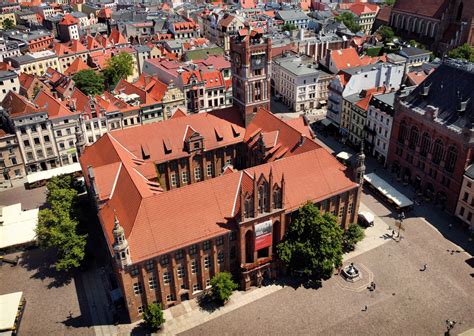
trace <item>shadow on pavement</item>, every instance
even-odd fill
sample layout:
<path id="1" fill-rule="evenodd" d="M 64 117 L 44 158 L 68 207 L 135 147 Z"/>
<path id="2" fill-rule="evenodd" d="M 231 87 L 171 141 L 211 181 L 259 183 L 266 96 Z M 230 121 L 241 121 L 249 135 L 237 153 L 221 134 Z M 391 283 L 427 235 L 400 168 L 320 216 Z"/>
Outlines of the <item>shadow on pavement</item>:
<path id="1" fill-rule="evenodd" d="M 54 266 L 54 262 L 56 259 L 56 254 L 54 250 L 42 250 L 38 248 L 33 248 L 22 252 L 19 264 L 27 270 L 35 272 L 30 278 L 44 280 L 52 280 L 47 286 L 48 289 L 61 287 L 70 283 L 73 276 L 72 272 L 57 271 Z"/>
<path id="2" fill-rule="evenodd" d="M 206 293 L 197 298 L 197 302 L 199 306 L 200 310 L 205 311 L 211 313 L 221 308 L 222 306 L 215 302 L 210 294 L 211 293 Z"/>
<path id="3" fill-rule="evenodd" d="M 290 277 L 286 276 L 288 277 L 281 277 L 275 280 L 268 284 L 273 284 L 278 285 L 284 287 L 290 287 L 294 289 L 295 290 L 302 287 L 308 289 L 314 289 L 316 290 L 322 287 L 322 280 L 318 279 L 312 279 L 306 276 L 300 277 Z"/>

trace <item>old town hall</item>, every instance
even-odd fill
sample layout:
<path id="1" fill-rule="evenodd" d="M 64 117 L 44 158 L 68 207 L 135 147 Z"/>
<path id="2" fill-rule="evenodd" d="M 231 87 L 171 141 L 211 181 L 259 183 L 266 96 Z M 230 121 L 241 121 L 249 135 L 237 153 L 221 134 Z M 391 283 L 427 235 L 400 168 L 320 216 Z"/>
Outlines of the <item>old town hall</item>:
<path id="1" fill-rule="evenodd" d="M 152 302 L 159 302 L 166 308 L 197 296 L 209 286 L 212 276 L 221 271 L 230 271 L 245 290 L 260 283 L 263 277 L 277 277 L 280 271 L 275 253 L 275 246 L 281 241 L 295 211 L 310 200 L 323 211 L 332 213 L 344 229 L 355 220 L 359 201 L 360 181 L 351 178 L 351 173 L 330 154 L 313 140 L 314 136 L 304 118 L 285 121 L 269 112 L 270 92 L 270 40 L 266 40 L 256 31 L 243 31 L 231 41 L 234 99 L 234 107 L 211 112 L 188 115 L 178 109 L 170 120 L 109 132 L 82 153 L 80 160 L 89 192 L 95 200 L 101 225 L 114 263 L 114 267 L 132 321 L 138 320 L 145 307 Z"/>

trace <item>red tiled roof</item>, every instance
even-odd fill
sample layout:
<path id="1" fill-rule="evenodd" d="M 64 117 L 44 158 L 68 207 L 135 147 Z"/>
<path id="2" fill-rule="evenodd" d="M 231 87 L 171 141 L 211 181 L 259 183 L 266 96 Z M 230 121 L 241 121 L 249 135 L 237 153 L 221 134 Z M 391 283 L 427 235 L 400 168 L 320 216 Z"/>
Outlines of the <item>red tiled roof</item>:
<path id="1" fill-rule="evenodd" d="M 74 25 L 79 23 L 79 20 L 72 16 L 73 15 L 67 14 L 66 14 L 59 23 L 61 25 Z"/>
<path id="2" fill-rule="evenodd" d="M 128 42 L 124 36 L 116 29 L 113 29 L 110 34 L 109 39 L 111 41 L 116 45 L 124 44 L 128 44 Z"/>
<path id="3" fill-rule="evenodd" d="M 292 125 L 288 124 L 270 112 L 262 108 L 260 108 L 253 120 L 247 127 L 244 140 L 248 147 L 252 148 L 257 145 L 260 137 L 266 138 L 265 133 L 267 133 L 278 131 L 277 138 L 271 150 L 267 151 L 265 159 L 268 162 L 280 159 L 280 158 L 290 156 L 301 153 L 308 150 L 319 148 L 320 146 L 312 140 L 312 137 L 308 138 L 304 136 L 296 129 Z"/>
<path id="4" fill-rule="evenodd" d="M 218 177 L 165 192 L 151 192 L 150 188 L 134 167 L 133 155 L 118 144 L 111 133 L 105 135 L 94 145 L 86 149 L 81 159 L 82 170 L 87 173 L 87 167 L 92 165 L 97 182 L 99 195 L 109 199 L 99 211 L 99 215 L 110 249 L 113 242 L 114 213 L 116 213 L 129 244 L 131 256 L 134 263 L 226 233 L 239 209 L 237 199 L 240 191 L 250 188 L 254 177 L 258 179 L 262 176 L 267 179 L 271 171 L 275 181 L 279 181 L 284 176 L 286 186 L 284 199 L 286 212 L 293 211 L 308 201 L 317 202 L 357 187 L 345 174 L 345 167 L 324 149 L 319 148 L 297 155 L 241 171 L 229 172 Z M 182 204 L 186 204 L 186 212 L 182 211 Z"/>
<path id="5" fill-rule="evenodd" d="M 2 106 L 12 117 L 16 117 L 36 113 L 45 112 L 37 106 L 26 99 L 26 98 L 11 90 L 7 94 L 2 102 Z"/>
<path id="6" fill-rule="evenodd" d="M 53 118 L 71 116 L 82 113 L 78 111 L 73 112 L 67 108 L 63 102 L 55 98 L 50 94 L 45 91 L 40 91 L 33 101 L 36 105 L 42 108 L 47 111 L 49 118 Z"/>
<path id="7" fill-rule="evenodd" d="M 373 4 L 363 3 L 353 3 L 348 9 L 353 13 L 358 16 L 362 14 L 373 13 L 377 13 L 379 9 L 379 6 Z"/>
<path id="8" fill-rule="evenodd" d="M 448 0 L 397 0 L 393 6 L 393 10 L 400 11 L 422 16 L 433 18 L 440 18 L 442 15 L 449 2 Z"/>
<path id="9" fill-rule="evenodd" d="M 72 40 L 69 47 L 72 51 L 76 53 L 86 52 L 89 50 L 78 40 Z"/>
<path id="10" fill-rule="evenodd" d="M 361 64 L 360 58 L 357 52 L 354 48 L 345 48 L 347 49 L 332 50 L 330 54 L 333 62 L 338 70 L 342 70 L 348 68 L 360 66 Z"/>
<path id="11" fill-rule="evenodd" d="M 204 137 L 204 147 L 208 150 L 237 143 L 242 142 L 245 130 L 242 126 L 242 121 L 238 111 L 231 109 L 225 109 L 206 113 L 193 114 L 185 118 L 173 118 L 165 122 L 147 124 L 139 127 L 125 129 L 112 132 L 114 137 L 126 148 L 138 157 L 141 157 L 141 144 L 147 144 L 150 149 L 150 160 L 157 163 L 188 156 L 189 155 L 184 146 L 183 137 L 189 125 Z M 165 144 L 169 144 L 171 152 L 165 151 Z M 220 132 L 222 140 L 217 139 L 216 132 Z M 238 135 L 233 131 L 237 129 Z"/>
<path id="12" fill-rule="evenodd" d="M 27 90 L 29 89 L 32 84 L 33 84 L 36 77 L 34 75 L 21 72 L 19 76 L 19 80 L 21 87 L 25 88 Z"/>
<path id="13" fill-rule="evenodd" d="M 68 76 L 72 76 L 82 70 L 86 70 L 91 68 L 83 61 L 81 57 L 77 57 L 73 62 L 64 72 L 64 74 Z"/>

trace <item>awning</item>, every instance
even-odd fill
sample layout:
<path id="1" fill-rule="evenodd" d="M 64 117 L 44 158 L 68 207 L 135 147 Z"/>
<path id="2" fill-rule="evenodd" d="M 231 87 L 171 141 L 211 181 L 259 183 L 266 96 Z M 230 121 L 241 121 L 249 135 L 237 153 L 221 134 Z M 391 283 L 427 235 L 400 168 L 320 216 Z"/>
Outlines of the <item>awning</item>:
<path id="1" fill-rule="evenodd" d="M 346 152 L 341 152 L 336 155 L 336 158 L 347 161 L 348 160 L 352 157 L 352 155 Z"/>
<path id="2" fill-rule="evenodd" d="M 318 102 L 322 105 L 326 104 L 328 102 L 325 100 L 321 100 Z"/>
<path id="3" fill-rule="evenodd" d="M 23 294 L 22 292 L 17 292 L 1 295 L 0 296 L 0 312 L 1 310 L 0 319 L 0 330 L 5 331 L 11 331 L 15 330 L 15 323 L 21 301 Z"/>
<path id="4" fill-rule="evenodd" d="M 22 245 L 35 241 L 36 237 L 36 233 L 35 230 L 37 226 L 39 208 L 23 211 L 22 211 L 20 202 L 9 206 L 3 207 L 1 210 L 1 217 L 2 225 L 0 225 L 0 248 L 4 248 Z"/>
<path id="5" fill-rule="evenodd" d="M 364 175 L 364 180 L 369 183 L 383 195 L 396 205 L 397 207 L 402 208 L 412 206 L 413 202 L 407 197 L 386 181 L 374 173 Z"/>
<path id="6" fill-rule="evenodd" d="M 368 212 L 359 212 L 359 216 L 363 217 L 367 223 L 373 223 L 374 221 L 374 215 L 372 213 Z"/>
<path id="7" fill-rule="evenodd" d="M 29 184 L 40 181 L 44 180 L 48 180 L 55 176 L 57 176 L 65 174 L 70 174 L 81 171 L 81 165 L 78 163 L 74 163 L 72 164 L 44 171 L 37 172 L 27 175 L 27 181 Z"/>

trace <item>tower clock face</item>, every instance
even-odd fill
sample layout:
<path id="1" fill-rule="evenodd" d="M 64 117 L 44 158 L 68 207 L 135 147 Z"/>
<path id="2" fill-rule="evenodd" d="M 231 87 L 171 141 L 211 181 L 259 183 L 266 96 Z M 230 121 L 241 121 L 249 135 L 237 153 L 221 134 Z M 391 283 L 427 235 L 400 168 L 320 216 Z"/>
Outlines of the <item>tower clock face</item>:
<path id="1" fill-rule="evenodd" d="M 254 55 L 256 56 L 252 56 L 251 60 L 252 68 L 255 69 L 261 69 L 264 67 L 265 61 L 265 55 Z"/>
<path id="2" fill-rule="evenodd" d="M 234 56 L 234 62 L 236 66 L 236 67 L 240 67 L 241 65 L 241 58 L 240 54 L 236 53 Z"/>

